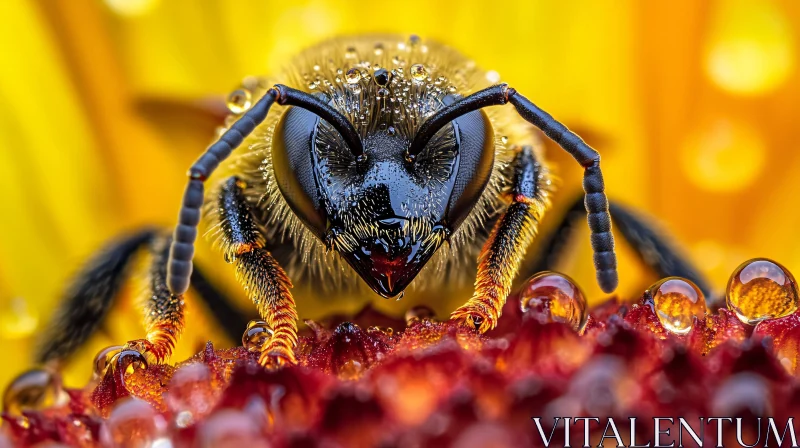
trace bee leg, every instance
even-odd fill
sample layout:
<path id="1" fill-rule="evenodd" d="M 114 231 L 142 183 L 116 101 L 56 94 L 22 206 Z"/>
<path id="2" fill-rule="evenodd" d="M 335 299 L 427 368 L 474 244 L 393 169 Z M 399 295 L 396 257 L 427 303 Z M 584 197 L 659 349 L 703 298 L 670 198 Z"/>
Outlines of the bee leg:
<path id="1" fill-rule="evenodd" d="M 144 339 L 136 339 L 129 342 L 123 347 L 128 350 L 135 350 L 141 354 L 150 362 L 162 363 L 170 357 L 184 326 L 184 304 L 183 295 L 174 295 L 170 293 L 166 283 L 167 273 L 167 262 L 169 258 L 169 249 L 173 239 L 168 236 L 161 236 L 152 242 L 150 248 L 151 260 L 147 273 L 147 280 L 146 297 L 144 301 L 144 320 L 146 335 Z"/>
<path id="2" fill-rule="evenodd" d="M 153 241 L 150 248 L 152 259 L 148 271 L 147 295 L 144 304 L 144 320 L 146 331 L 146 338 L 130 341 L 126 344 L 124 348 L 135 350 L 144 355 L 148 360 L 160 363 L 166 361 L 170 356 L 184 327 L 184 295 L 172 295 L 166 285 L 166 279 L 171 237 L 163 236 Z"/>
<path id="3" fill-rule="evenodd" d="M 261 348 L 260 364 L 269 367 L 275 367 L 289 363 L 296 363 L 294 348 L 297 343 L 297 314 L 294 300 L 290 291 L 292 285 L 290 280 L 279 264 L 265 247 L 266 242 L 243 191 L 245 183 L 234 176 L 222 183 L 218 192 L 216 216 L 212 215 L 218 222 L 220 229 L 221 243 L 226 259 L 235 264 L 237 278 L 257 307 L 260 315 L 273 330 L 273 337 Z"/>
<path id="4" fill-rule="evenodd" d="M 40 363 L 57 363 L 73 354 L 79 347 L 85 343 L 101 324 L 129 274 L 131 262 L 137 252 L 153 240 L 158 234 L 157 229 L 147 228 L 113 242 L 87 263 L 85 267 L 76 275 L 61 301 L 54 319 L 50 324 L 36 351 L 36 360 Z"/>
<path id="5" fill-rule="evenodd" d="M 713 292 L 709 282 L 681 251 L 668 235 L 649 219 L 614 201 L 609 201 L 609 209 L 612 221 L 617 232 L 632 247 L 642 263 L 649 267 L 661 278 L 672 276 L 682 277 L 693 281 L 707 297 L 714 297 Z M 548 235 L 539 237 L 541 247 L 533 262 L 520 273 L 526 277 L 545 270 L 553 270 L 568 241 L 572 234 L 579 219 L 586 219 L 586 213 L 582 197 L 578 198 L 563 216 L 555 229 Z"/>
<path id="6" fill-rule="evenodd" d="M 148 272 L 147 298 L 144 302 L 144 319 L 147 333 L 145 338 L 128 342 L 124 348 L 138 351 L 151 361 L 163 362 L 170 356 L 184 327 L 184 295 L 174 295 L 169 292 L 166 281 L 170 248 L 172 237 L 164 236 L 151 242 L 151 253 L 152 259 Z M 200 269 L 193 269 L 191 276 L 193 290 L 220 324 L 225 332 L 231 339 L 236 340 L 241 336 L 242 329 L 246 326 L 247 321 L 205 277 Z"/>
<path id="7" fill-rule="evenodd" d="M 549 203 L 547 181 L 547 169 L 537 161 L 533 149 L 527 145 L 520 150 L 509 168 L 510 192 L 511 203 L 495 224 L 480 254 L 474 294 L 470 300 L 451 314 L 451 319 L 461 321 L 483 332 L 487 331 L 495 327 L 502 308 L 510 291 L 511 285 L 527 248 L 534 238 L 541 218 Z"/>
<path id="8" fill-rule="evenodd" d="M 128 342 L 125 348 L 136 350 L 152 361 L 163 362 L 170 356 L 184 327 L 184 295 L 171 295 L 166 283 L 167 270 L 170 246 L 172 241 L 172 236 L 164 236 L 151 242 L 151 261 L 147 274 L 146 298 L 144 302 L 144 321 L 146 328 L 146 338 Z M 201 269 L 195 268 L 191 274 L 193 296 L 201 299 L 203 303 L 220 325 L 227 336 L 235 341 L 239 339 L 247 321 L 222 293 L 217 290 L 204 276 Z"/>

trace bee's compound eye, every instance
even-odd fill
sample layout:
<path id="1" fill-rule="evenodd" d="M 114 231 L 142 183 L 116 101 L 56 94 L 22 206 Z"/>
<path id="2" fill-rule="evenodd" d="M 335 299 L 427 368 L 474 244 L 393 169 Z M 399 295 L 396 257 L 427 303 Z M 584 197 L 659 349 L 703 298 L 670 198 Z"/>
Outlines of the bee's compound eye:
<path id="1" fill-rule="evenodd" d="M 447 220 L 452 230 L 456 229 L 463 221 L 475 206 L 489 181 L 493 169 L 495 148 L 493 131 L 490 121 L 483 111 L 478 110 L 464 115 L 453 121 L 458 137 L 459 164 L 453 189 L 448 204 Z"/>
<path id="2" fill-rule="evenodd" d="M 272 161 L 275 178 L 281 193 L 294 213 L 320 238 L 324 236 L 326 229 L 327 215 L 315 182 L 313 148 L 320 119 L 317 115 L 298 107 L 291 107 L 284 113 L 276 127 L 272 141 Z"/>

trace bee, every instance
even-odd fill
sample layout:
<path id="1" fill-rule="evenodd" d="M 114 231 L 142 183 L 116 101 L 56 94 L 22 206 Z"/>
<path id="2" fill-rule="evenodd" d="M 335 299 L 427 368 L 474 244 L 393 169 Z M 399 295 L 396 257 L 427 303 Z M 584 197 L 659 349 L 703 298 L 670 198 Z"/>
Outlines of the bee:
<path id="1" fill-rule="evenodd" d="M 344 288 L 361 281 L 383 298 L 399 296 L 415 280 L 433 289 L 454 281 L 458 273 L 474 265 L 473 295 L 449 317 L 483 333 L 494 328 L 526 252 L 549 205 L 554 186 L 534 126 L 568 152 L 584 171 L 584 198 L 578 204 L 588 220 L 598 284 L 604 292 L 613 292 L 619 282 L 609 201 L 606 196 L 598 152 L 515 89 L 496 80 L 452 48 L 415 37 L 372 36 L 327 41 L 300 54 L 279 79 L 284 83 L 272 84 L 265 78 L 253 78 L 230 98 L 232 115 L 229 125 L 189 169 L 186 189 L 172 236 L 149 228 L 117 242 L 85 268 L 69 291 L 50 335 L 39 352 L 41 362 L 69 355 L 96 328 L 119 289 L 135 251 L 147 245 L 153 254 L 144 313 L 147 335 L 125 347 L 160 362 L 169 357 L 184 326 L 184 294 L 199 277 L 192 264 L 201 216 L 226 260 L 234 266 L 236 277 L 273 333 L 260 349 L 260 363 L 266 367 L 295 363 L 298 315 L 292 293 L 292 279 Z M 619 207 L 614 220 L 640 253 L 650 253 L 648 264 L 674 275 L 697 278 L 645 223 Z M 215 180 L 208 195 L 204 187 L 222 162 L 229 165 L 230 176 Z"/>

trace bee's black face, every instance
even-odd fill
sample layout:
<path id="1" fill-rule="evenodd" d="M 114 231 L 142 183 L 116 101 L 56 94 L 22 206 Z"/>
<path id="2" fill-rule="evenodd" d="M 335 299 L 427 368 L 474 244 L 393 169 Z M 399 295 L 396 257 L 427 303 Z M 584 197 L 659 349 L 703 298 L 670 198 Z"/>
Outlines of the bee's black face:
<path id="1" fill-rule="evenodd" d="M 490 177 L 494 156 L 494 140 L 489 121 L 481 111 L 465 114 L 438 133 L 412 164 L 407 161 L 405 155 L 410 141 L 388 124 L 369 131 L 363 141 L 367 161 L 358 163 L 334 129 L 311 113 L 295 107 L 286 112 L 276 130 L 273 145 L 273 165 L 278 186 L 293 211 L 316 235 L 336 250 L 375 292 L 385 297 L 392 297 L 402 292 L 452 232 L 458 228 L 477 202 Z"/>

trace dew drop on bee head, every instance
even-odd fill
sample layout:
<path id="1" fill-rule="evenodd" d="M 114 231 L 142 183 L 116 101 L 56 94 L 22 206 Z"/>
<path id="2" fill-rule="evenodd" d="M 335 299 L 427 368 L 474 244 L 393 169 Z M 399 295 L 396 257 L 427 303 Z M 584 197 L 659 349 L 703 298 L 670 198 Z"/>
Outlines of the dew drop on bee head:
<path id="1" fill-rule="evenodd" d="M 347 71 L 345 75 L 345 79 L 348 84 L 354 84 L 358 83 L 361 79 L 361 74 L 359 70 L 355 68 L 352 68 Z"/>
<path id="2" fill-rule="evenodd" d="M 763 320 L 783 317 L 798 311 L 798 294 L 796 282 L 791 273 L 781 265 L 771 260 L 762 258 L 756 258 L 741 264 L 734 272 L 729 280 L 726 297 L 727 306 L 743 322 L 750 325 L 754 325 Z"/>
<path id="3" fill-rule="evenodd" d="M 675 334 L 684 335 L 690 332 L 694 324 L 695 319 L 703 319 L 706 314 L 706 304 L 704 295 L 694 283 L 686 279 L 675 277 L 667 277 L 650 286 L 645 294 L 645 303 L 651 307 L 662 325 L 665 329 Z"/>
<path id="4" fill-rule="evenodd" d="M 427 79 L 428 75 L 428 71 L 426 67 L 422 64 L 415 64 L 411 66 L 410 71 L 413 80 L 417 83 L 423 83 Z"/>
<path id="5" fill-rule="evenodd" d="M 533 276 L 524 283 L 520 291 L 520 307 L 524 313 L 536 316 L 545 321 L 552 321 L 561 322 L 571 326 L 575 331 L 582 331 L 587 319 L 587 304 L 584 294 L 573 280 L 565 275 L 556 272 L 544 271 Z"/>
<path id="6" fill-rule="evenodd" d="M 387 70 L 383 68 L 379 68 L 379 69 L 375 71 L 373 78 L 376 84 L 380 86 L 385 86 L 389 83 L 390 79 L 390 75 Z"/>
<path id="7" fill-rule="evenodd" d="M 246 329 L 242 337 L 242 344 L 249 352 L 261 352 L 262 350 L 272 337 L 273 331 L 271 327 L 266 322 L 258 320 L 251 320 L 248 324 Z"/>
<path id="8" fill-rule="evenodd" d="M 252 104 L 252 100 L 250 91 L 246 89 L 237 89 L 230 93 L 227 99 L 227 106 L 230 111 L 235 114 L 242 114 L 250 108 Z"/>

